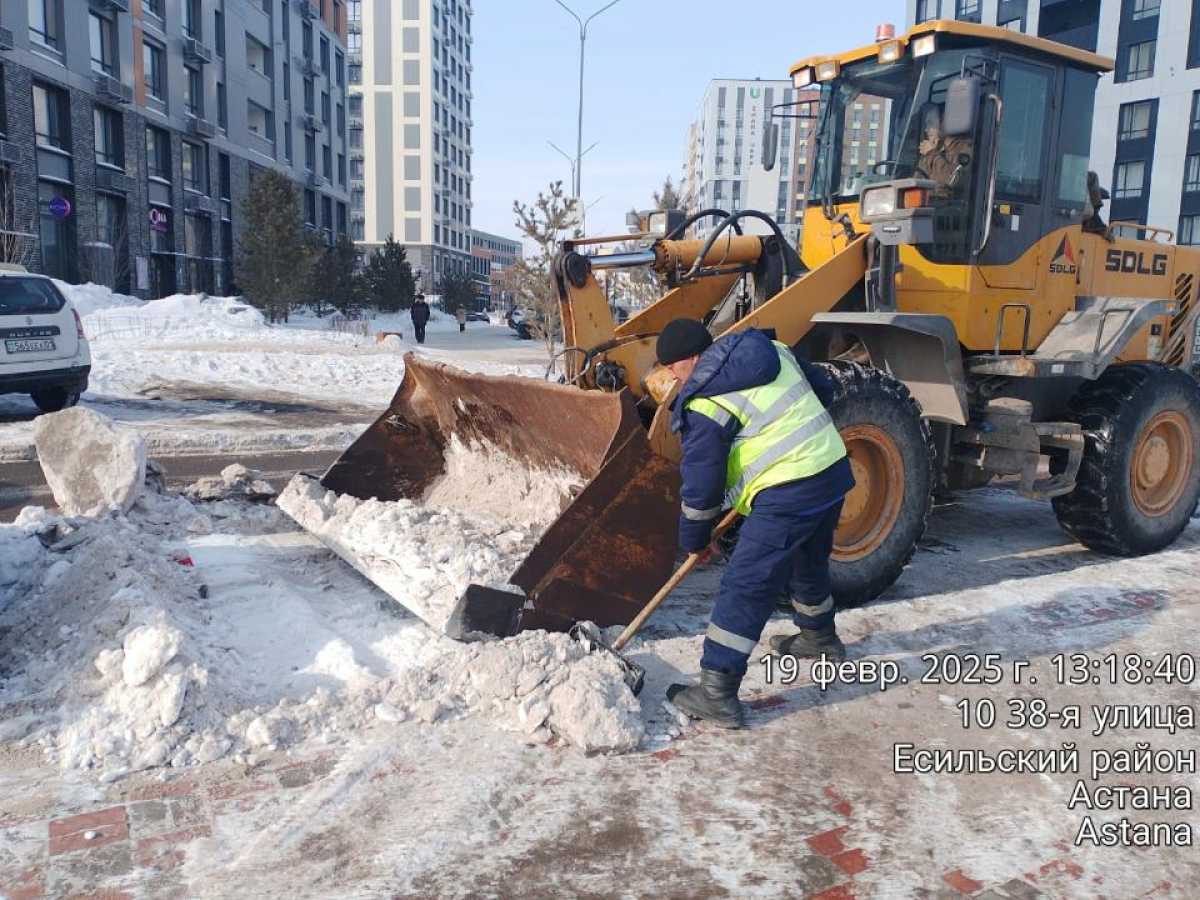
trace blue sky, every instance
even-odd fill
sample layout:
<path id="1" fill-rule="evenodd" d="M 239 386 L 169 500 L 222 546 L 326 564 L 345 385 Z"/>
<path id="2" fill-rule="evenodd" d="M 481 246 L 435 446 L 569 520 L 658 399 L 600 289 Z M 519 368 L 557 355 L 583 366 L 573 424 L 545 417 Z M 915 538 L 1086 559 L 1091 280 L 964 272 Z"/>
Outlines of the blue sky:
<path id="1" fill-rule="evenodd" d="M 707 83 L 711 78 L 786 78 L 789 65 L 800 57 L 843 50 L 871 42 L 878 22 L 893 22 L 900 31 L 904 23 L 904 0 L 861 0 L 827 4 L 801 0 L 622 0 L 590 24 L 584 102 L 584 146 L 600 142 L 584 160 L 583 196 L 590 204 L 588 232 L 622 233 L 625 213 L 631 207 L 645 208 L 666 174 L 678 181 L 689 123 L 694 119 Z M 574 156 L 578 86 L 578 25 L 551 0 L 475 0 L 473 63 L 474 227 L 515 236 L 511 208 L 513 199 L 530 200 L 554 178 L 570 184 L 569 164 L 546 144 L 549 139 Z M 563 0 L 583 16 L 602 7 L 607 0 Z"/>

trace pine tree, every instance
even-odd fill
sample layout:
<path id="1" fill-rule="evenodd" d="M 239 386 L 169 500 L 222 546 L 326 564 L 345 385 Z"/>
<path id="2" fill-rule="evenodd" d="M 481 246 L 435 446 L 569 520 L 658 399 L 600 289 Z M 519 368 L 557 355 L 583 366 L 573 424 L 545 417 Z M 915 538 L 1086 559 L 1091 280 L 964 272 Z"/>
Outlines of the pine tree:
<path id="1" fill-rule="evenodd" d="M 453 314 L 460 307 L 470 310 L 475 307 L 476 288 L 474 279 L 469 272 L 450 271 L 443 275 L 438 284 L 438 291 L 441 295 L 443 307 L 447 313 Z"/>
<path id="2" fill-rule="evenodd" d="M 298 197 L 292 181 L 278 171 L 266 170 L 254 175 L 242 211 L 244 227 L 236 263 L 236 279 L 250 303 L 265 312 L 271 322 L 286 321 L 291 308 L 306 299 L 306 285 L 311 274 L 313 259 L 312 245 L 303 228 Z"/>
<path id="3" fill-rule="evenodd" d="M 365 291 L 369 299 L 381 312 L 394 312 L 409 308 L 413 302 L 416 290 L 415 278 L 404 247 L 395 241 L 393 236 L 389 234 L 385 243 L 371 256 L 364 273 Z"/>
<path id="4" fill-rule="evenodd" d="M 330 307 L 344 313 L 353 313 L 362 307 L 362 279 L 357 270 L 358 254 L 353 242 L 343 234 L 333 246 L 324 246 L 320 248 L 318 260 L 313 268 L 310 297 L 314 312 L 320 317 L 325 315 Z"/>

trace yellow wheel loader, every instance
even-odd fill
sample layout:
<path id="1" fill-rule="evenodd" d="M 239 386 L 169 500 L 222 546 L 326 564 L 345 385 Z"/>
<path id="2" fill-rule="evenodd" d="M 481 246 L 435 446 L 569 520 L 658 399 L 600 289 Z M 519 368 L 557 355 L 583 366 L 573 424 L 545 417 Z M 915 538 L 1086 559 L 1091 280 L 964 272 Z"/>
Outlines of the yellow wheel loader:
<path id="1" fill-rule="evenodd" d="M 583 618 L 605 625 L 627 622 L 670 572 L 676 540 L 678 444 L 668 428 L 669 406 L 679 386 L 655 364 L 654 341 L 665 324 L 680 315 L 703 319 L 716 335 L 746 328 L 768 329 L 806 359 L 827 365 L 839 388 L 831 411 L 845 438 L 857 482 L 838 528 L 833 566 L 836 599 L 845 606 L 874 599 L 900 576 L 922 536 L 935 492 L 961 490 L 1012 477 L 1027 497 L 1048 499 L 1067 533 L 1102 554 L 1132 555 L 1160 551 L 1181 535 L 1200 497 L 1200 387 L 1196 381 L 1198 252 L 1172 244 L 1169 232 L 1137 224 L 1103 224 L 1087 188 L 1095 87 L 1112 60 L 1042 39 L 974 24 L 937 21 L 920 24 L 899 38 L 797 63 L 790 72 L 803 100 L 774 108 L 765 136 L 762 163 L 772 168 L 782 120 L 810 118 L 818 144 L 800 248 L 792 247 L 771 217 L 757 211 L 700 210 L 690 217 L 651 214 L 635 251 L 603 246 L 629 242 L 631 235 L 566 240 L 552 267 L 564 325 L 565 384 L 473 376 L 410 356 L 402 385 L 387 413 L 323 476 L 325 487 L 364 498 L 418 498 L 443 471 L 442 453 L 452 438 L 499 449 L 535 468 L 571 469 L 585 485 L 512 578 L 524 596 L 472 585 L 461 600 L 463 630 L 510 634 L 526 628 L 564 628 Z M 596 275 L 634 267 L 651 267 L 667 286 L 659 302 L 617 326 Z M 884 160 L 865 171 L 847 163 L 847 112 L 862 97 L 884 98 Z M 714 222 L 702 239 L 687 237 L 689 227 Z"/>

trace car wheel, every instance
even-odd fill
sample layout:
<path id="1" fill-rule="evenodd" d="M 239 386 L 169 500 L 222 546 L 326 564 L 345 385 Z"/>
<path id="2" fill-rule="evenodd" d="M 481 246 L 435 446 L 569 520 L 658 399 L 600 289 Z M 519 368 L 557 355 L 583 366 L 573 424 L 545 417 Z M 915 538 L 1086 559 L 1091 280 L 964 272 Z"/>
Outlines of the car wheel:
<path id="1" fill-rule="evenodd" d="M 31 393 L 32 399 L 41 411 L 47 413 L 60 411 L 77 404 L 80 398 L 80 391 L 57 386 L 38 390 Z"/>

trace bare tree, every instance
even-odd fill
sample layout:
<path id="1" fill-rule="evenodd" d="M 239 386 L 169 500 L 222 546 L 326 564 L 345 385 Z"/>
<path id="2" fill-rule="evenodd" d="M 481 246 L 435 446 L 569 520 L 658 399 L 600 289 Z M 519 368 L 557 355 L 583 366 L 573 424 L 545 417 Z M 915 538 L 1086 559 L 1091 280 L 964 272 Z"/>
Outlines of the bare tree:
<path id="1" fill-rule="evenodd" d="M 35 252 L 38 237 L 35 230 L 36 224 L 36 208 L 31 205 L 26 210 L 21 210 L 17 201 L 14 177 L 10 169 L 0 167 L 0 262 L 15 265 L 28 266 Z"/>
<path id="2" fill-rule="evenodd" d="M 505 279 L 510 281 L 511 289 L 525 308 L 531 330 L 544 342 L 548 356 L 553 360 L 556 343 L 560 340 L 562 325 L 557 294 L 552 284 L 551 265 L 555 252 L 565 233 L 577 224 L 577 199 L 566 197 L 561 180 L 550 184 L 547 192 L 539 192 L 536 200 L 527 205 L 515 200 L 513 207 L 517 228 L 535 247 L 534 255 L 520 260 L 506 272 Z"/>

